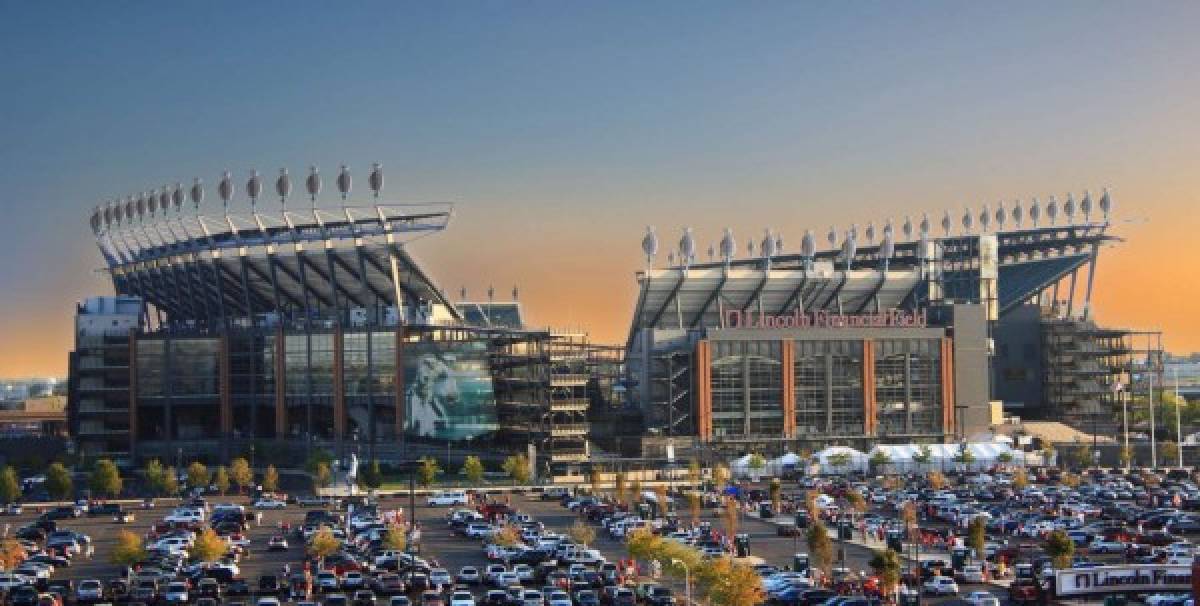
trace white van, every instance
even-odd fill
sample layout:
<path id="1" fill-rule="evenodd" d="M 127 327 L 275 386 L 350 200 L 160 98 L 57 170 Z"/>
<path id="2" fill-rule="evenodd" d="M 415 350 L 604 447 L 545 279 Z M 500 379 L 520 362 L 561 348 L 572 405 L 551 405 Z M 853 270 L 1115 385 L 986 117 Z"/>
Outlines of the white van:
<path id="1" fill-rule="evenodd" d="M 427 500 L 427 506 L 464 506 L 468 504 L 468 499 L 465 491 L 443 491 L 431 495 Z"/>

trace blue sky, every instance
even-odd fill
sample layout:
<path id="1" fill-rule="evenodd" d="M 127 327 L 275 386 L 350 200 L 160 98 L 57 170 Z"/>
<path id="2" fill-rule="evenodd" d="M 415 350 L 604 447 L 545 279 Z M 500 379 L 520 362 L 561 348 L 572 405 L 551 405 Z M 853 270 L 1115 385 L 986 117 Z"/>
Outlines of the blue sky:
<path id="1" fill-rule="evenodd" d="M 330 175 L 344 161 L 362 177 L 373 160 L 385 163 L 389 196 L 407 201 L 450 200 L 459 205 L 454 228 L 416 251 L 449 290 L 521 283 L 536 319 L 588 328 L 619 341 L 631 306 L 640 232 L 650 222 L 669 232 L 687 224 L 712 237 L 725 225 L 756 234 L 769 224 L 797 242 L 803 230 L 958 206 L 1109 186 L 1141 216 L 1179 214 L 1195 199 L 1196 104 L 1200 5 L 1192 3 L 1031 2 L 995 3 L 608 2 L 318 3 L 8 2 L 0 6 L 0 142 L 0 212 L 1 335 L 23 335 L 40 323 L 48 342 L 17 361 L 0 353 L 0 374 L 62 369 L 70 339 L 71 301 L 108 288 L 94 269 L 101 264 L 85 222 L 89 208 L 104 200 L 199 176 L 212 185 L 222 170 L 273 172 L 285 165 L 296 175 L 315 162 Z M 1182 347 L 1200 347 L 1200 323 L 1180 315 L 1165 323 Z M 1137 322 L 1152 311 L 1112 300 L 1109 310 L 1121 322 Z M 1149 228 L 1132 226 L 1122 255 L 1135 255 Z M 1195 217 L 1157 227 L 1200 227 Z M 464 242 L 487 242 L 490 255 Z"/>

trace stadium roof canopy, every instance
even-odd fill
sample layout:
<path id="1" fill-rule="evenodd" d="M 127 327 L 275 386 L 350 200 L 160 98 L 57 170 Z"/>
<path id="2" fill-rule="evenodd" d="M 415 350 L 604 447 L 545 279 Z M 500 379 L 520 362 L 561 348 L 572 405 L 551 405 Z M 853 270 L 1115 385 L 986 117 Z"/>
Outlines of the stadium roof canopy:
<path id="1" fill-rule="evenodd" d="M 441 306 L 455 320 L 459 313 L 405 249 L 405 242 L 445 229 L 451 215 L 450 204 L 425 205 L 382 205 L 208 216 L 178 212 L 160 213 L 159 218 L 98 225 L 97 238 L 117 294 L 138 296 L 166 316 L 167 321 L 207 324 L 271 313 L 296 317 L 329 317 L 356 308 Z"/>
<path id="2" fill-rule="evenodd" d="M 642 286 L 634 318 L 635 328 L 697 328 L 719 326 L 721 310 L 738 310 L 780 315 L 797 310 L 811 312 L 820 310 L 851 314 L 889 310 L 900 307 L 920 281 L 920 271 L 916 269 L 891 270 L 884 272 L 869 270 L 839 271 L 826 263 L 811 270 L 793 269 L 764 269 L 705 267 L 688 269 L 651 269 L 640 276 Z"/>

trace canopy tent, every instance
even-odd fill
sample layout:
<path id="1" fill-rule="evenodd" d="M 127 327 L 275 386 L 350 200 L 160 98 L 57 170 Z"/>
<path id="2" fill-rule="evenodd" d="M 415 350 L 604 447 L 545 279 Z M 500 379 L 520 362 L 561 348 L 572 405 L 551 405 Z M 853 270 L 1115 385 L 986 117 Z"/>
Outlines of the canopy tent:
<path id="1" fill-rule="evenodd" d="M 960 453 L 965 449 L 970 453 L 968 467 L 974 469 L 992 466 L 998 462 L 1002 454 L 1007 453 L 1014 462 L 1023 460 L 1022 453 L 1013 449 L 1005 442 L 970 442 L 962 444 L 930 444 L 926 445 L 908 444 L 883 444 L 875 446 L 869 453 L 869 459 L 878 460 L 882 458 L 886 460 L 885 469 L 904 471 L 941 468 L 954 465 L 962 465 Z M 922 452 L 927 449 L 928 460 L 920 462 Z"/>
<path id="2" fill-rule="evenodd" d="M 781 474 L 785 472 L 792 471 L 804 465 L 807 462 L 801 457 L 794 453 L 789 452 L 777 458 L 772 460 L 768 463 L 768 470 L 774 474 Z"/>
<path id="3" fill-rule="evenodd" d="M 821 474 L 839 474 L 866 470 L 869 457 L 864 453 L 849 447 L 839 446 L 830 446 L 813 455 Z"/>

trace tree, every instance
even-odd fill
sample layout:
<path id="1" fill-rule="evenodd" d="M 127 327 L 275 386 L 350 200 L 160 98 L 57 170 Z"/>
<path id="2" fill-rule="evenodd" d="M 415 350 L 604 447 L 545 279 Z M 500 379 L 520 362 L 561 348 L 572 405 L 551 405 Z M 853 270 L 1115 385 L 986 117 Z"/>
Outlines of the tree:
<path id="1" fill-rule="evenodd" d="M 820 495 L 820 492 L 816 490 L 809 490 L 805 492 L 804 501 L 804 507 L 810 518 L 814 520 L 820 518 L 820 509 L 817 504 L 817 499 Z"/>
<path id="2" fill-rule="evenodd" d="M 197 461 L 189 465 L 186 472 L 187 476 L 188 485 L 193 488 L 207 487 L 210 482 L 210 473 L 205 465 Z"/>
<path id="3" fill-rule="evenodd" d="M 806 539 L 811 564 L 814 568 L 823 572 L 827 577 L 830 573 L 833 560 L 833 546 L 828 531 L 823 523 L 818 518 L 812 518 L 806 533 Z"/>
<path id="4" fill-rule="evenodd" d="M 528 457 L 523 453 L 517 453 L 506 458 L 503 463 L 502 468 L 504 472 L 508 474 L 515 484 L 520 485 L 528 485 L 531 478 L 530 467 Z"/>
<path id="5" fill-rule="evenodd" d="M 213 530 L 210 528 L 201 532 L 196 538 L 189 552 L 193 559 L 203 562 L 215 561 L 229 551 L 229 544 Z"/>
<path id="6" fill-rule="evenodd" d="M 912 456 L 913 462 L 923 465 L 932 462 L 932 450 L 930 446 L 926 444 L 922 444 Z"/>
<path id="7" fill-rule="evenodd" d="M 650 559 L 657 554 L 661 546 L 663 539 L 655 534 L 649 527 L 635 528 L 626 538 L 626 546 L 629 553 L 634 559 L 645 560 Z"/>
<path id="8" fill-rule="evenodd" d="M 751 470 L 753 475 L 758 476 L 765 467 L 766 465 L 766 459 L 760 453 L 752 453 L 747 462 L 747 467 Z"/>
<path id="9" fill-rule="evenodd" d="M 954 458 L 955 461 L 968 467 L 976 461 L 976 458 L 974 453 L 966 443 L 961 443 L 957 452 Z"/>
<path id="10" fill-rule="evenodd" d="M 372 460 L 370 464 L 364 470 L 360 471 L 356 482 L 361 486 L 369 490 L 377 489 L 382 486 L 383 480 L 383 475 L 378 460 Z"/>
<path id="11" fill-rule="evenodd" d="M 599 495 L 601 484 L 601 473 L 599 469 L 595 467 L 592 467 L 589 472 L 589 488 L 592 495 Z"/>
<path id="12" fill-rule="evenodd" d="M 846 499 L 851 508 L 855 511 L 861 513 L 865 512 L 867 508 L 866 500 L 858 490 L 854 489 L 851 489 L 846 492 Z"/>
<path id="13" fill-rule="evenodd" d="M 1074 553 L 1074 543 L 1064 530 L 1055 530 L 1048 535 L 1045 542 L 1044 548 L 1048 556 L 1050 556 L 1056 569 L 1060 570 L 1065 569 L 1070 567 Z"/>
<path id="14" fill-rule="evenodd" d="M 654 486 L 655 500 L 655 509 L 659 517 L 665 518 L 668 512 L 670 506 L 667 486 L 662 484 Z"/>
<path id="15" fill-rule="evenodd" d="M 710 602 L 722 606 L 753 606 L 765 602 L 766 595 L 762 587 L 762 579 L 753 568 L 730 558 L 717 558 L 707 565 L 712 570 L 704 575 L 707 596 Z"/>
<path id="16" fill-rule="evenodd" d="M 701 498 L 699 493 L 695 491 L 691 491 L 687 494 L 690 517 L 694 525 L 699 525 L 701 516 L 702 504 Z"/>
<path id="17" fill-rule="evenodd" d="M 722 519 L 727 536 L 732 537 L 737 534 L 739 523 L 740 510 L 737 501 L 733 499 L 726 499 L 722 512 Z"/>
<path id="18" fill-rule="evenodd" d="M 166 471 L 161 463 L 158 459 L 152 459 L 146 463 L 146 465 L 143 470 L 143 475 L 146 485 L 153 494 L 161 496 L 164 492 Z"/>
<path id="19" fill-rule="evenodd" d="M 406 538 L 404 530 L 398 524 L 390 524 L 385 533 L 382 542 L 384 548 L 389 550 L 402 551 L 406 548 Z"/>
<path id="20" fill-rule="evenodd" d="M 985 560 L 986 536 L 986 522 L 982 516 L 973 517 L 968 527 L 967 546 L 974 549 L 975 557 L 980 561 Z"/>
<path id="21" fill-rule="evenodd" d="M 781 508 L 782 490 L 782 485 L 779 478 L 773 478 L 769 484 L 768 493 L 769 491 L 769 498 L 772 505 L 772 511 L 779 512 Z"/>
<path id="22" fill-rule="evenodd" d="M 173 496 L 179 493 L 178 471 L 173 466 L 165 469 L 162 477 L 161 490 L 161 494 L 165 496 Z"/>
<path id="23" fill-rule="evenodd" d="M 119 470 L 111 459 L 99 459 L 95 464 L 89 478 L 89 488 L 95 494 L 116 498 L 122 490 L 123 482 Z"/>
<path id="24" fill-rule="evenodd" d="M 631 494 L 631 503 L 640 503 L 643 499 L 642 481 L 636 478 L 631 484 L 630 490 Z"/>
<path id="25" fill-rule="evenodd" d="M 61 500 L 66 499 L 73 495 L 73 481 L 70 473 L 62 463 L 57 462 L 52 464 L 47 469 L 46 474 L 46 480 L 44 485 L 50 497 L 56 500 Z"/>
<path id="26" fill-rule="evenodd" d="M 827 455 L 826 460 L 838 473 L 842 473 L 841 470 L 849 465 L 851 461 L 851 456 L 848 452 L 840 451 Z"/>
<path id="27" fill-rule="evenodd" d="M 1158 453 L 1160 457 L 1160 460 L 1167 464 L 1168 466 L 1177 462 L 1179 453 L 1179 447 L 1177 443 L 1173 441 L 1168 440 L 1162 442 L 1159 444 Z"/>
<path id="28" fill-rule="evenodd" d="M 276 492 L 279 488 L 279 475 L 277 470 L 274 465 L 268 465 L 264 473 L 262 481 L 262 487 L 264 491 L 271 492 Z"/>
<path id="29" fill-rule="evenodd" d="M 1051 461 L 1054 461 L 1056 457 L 1056 450 L 1051 446 L 1047 445 L 1047 446 L 1043 448 L 1041 452 L 1043 459 L 1043 464 L 1047 465 L 1047 466 L 1051 465 Z"/>
<path id="30" fill-rule="evenodd" d="M 1071 488 L 1076 488 L 1081 484 L 1081 479 L 1079 475 L 1068 472 L 1064 472 L 1061 476 L 1059 480 L 1062 485 Z"/>
<path id="31" fill-rule="evenodd" d="M 7 503 L 11 503 L 19 499 L 22 494 L 20 484 L 15 469 L 11 466 L 6 466 L 0 474 L 0 501 Z"/>
<path id="32" fill-rule="evenodd" d="M 1010 452 L 1002 452 L 997 455 L 997 461 L 1001 464 L 1005 465 L 1010 464 L 1013 460 L 1013 456 Z"/>
<path id="33" fill-rule="evenodd" d="M 329 485 L 332 480 L 332 476 L 329 464 L 323 461 L 318 461 L 312 474 L 313 493 L 318 493 L 323 488 Z"/>
<path id="34" fill-rule="evenodd" d="M 877 450 L 870 456 L 869 463 L 874 470 L 878 471 L 883 467 L 891 463 L 891 459 L 887 452 L 881 450 Z"/>
<path id="35" fill-rule="evenodd" d="M 945 487 L 946 483 L 945 477 L 941 472 L 935 471 L 930 471 L 926 477 L 929 487 L 934 490 L 940 490 Z"/>
<path id="36" fill-rule="evenodd" d="M 476 455 L 467 456 L 462 467 L 461 474 L 473 485 L 477 485 L 481 483 L 483 479 L 485 470 L 481 460 Z"/>
<path id="37" fill-rule="evenodd" d="M 121 530 L 118 534 L 116 544 L 111 554 L 112 563 L 121 565 L 128 566 L 145 559 L 146 555 L 142 539 L 139 535 L 127 530 Z"/>
<path id="38" fill-rule="evenodd" d="M 228 469 L 224 466 L 219 466 L 213 475 L 213 479 L 212 481 L 219 494 L 224 495 L 229 490 L 231 482 Z"/>
<path id="39" fill-rule="evenodd" d="M 322 560 L 327 557 L 337 552 L 341 547 L 341 543 L 333 534 L 329 528 L 323 527 L 316 532 L 309 544 L 308 549 L 309 554 Z"/>
<path id="40" fill-rule="evenodd" d="M 419 461 L 419 465 L 417 471 L 417 483 L 423 487 L 427 487 L 436 482 L 437 475 L 442 471 L 438 463 L 435 459 L 427 457 L 422 457 Z"/>
<path id="41" fill-rule="evenodd" d="M 889 548 L 887 549 L 874 551 L 869 565 L 880 579 L 882 592 L 886 595 L 892 594 L 900 580 L 902 566 L 899 554 L 895 551 Z"/>
<path id="42" fill-rule="evenodd" d="M 507 524 L 496 531 L 491 540 L 491 542 L 499 546 L 508 547 L 520 544 L 522 541 L 521 532 L 517 527 L 511 524 Z"/>
<path id="43" fill-rule="evenodd" d="M 245 458 L 239 457 L 233 460 L 230 465 L 229 475 L 233 485 L 237 487 L 240 492 L 253 485 L 254 480 L 252 470 L 248 462 Z M 268 489 L 264 484 L 264 491 L 274 491 L 276 488 Z"/>
<path id="44" fill-rule="evenodd" d="M 11 538 L 0 540 L 0 565 L 5 570 L 11 570 L 15 568 L 26 559 L 27 555 L 25 549 L 18 540 Z"/>
<path id="45" fill-rule="evenodd" d="M 918 521 L 918 514 L 916 502 L 911 501 L 905 501 L 901 509 L 901 518 L 905 527 L 908 531 L 910 540 L 915 540 L 919 530 Z"/>
<path id="46" fill-rule="evenodd" d="M 702 476 L 702 471 L 700 463 L 695 459 L 691 459 L 689 462 L 687 478 L 689 482 L 693 487 L 699 484 Z"/>
<path id="47" fill-rule="evenodd" d="M 1024 490 L 1029 484 L 1027 472 L 1024 468 L 1018 468 L 1013 474 L 1012 481 L 1012 485 L 1015 490 Z"/>
<path id="48" fill-rule="evenodd" d="M 1089 445 L 1083 442 L 1078 442 L 1072 449 L 1071 455 L 1074 462 L 1078 469 L 1082 470 L 1088 467 L 1091 463 L 1091 449 Z"/>
<path id="49" fill-rule="evenodd" d="M 581 520 L 576 520 L 568 531 L 568 535 L 574 543 L 590 546 L 596 537 L 596 532 L 592 527 Z"/>
<path id="50" fill-rule="evenodd" d="M 712 470 L 713 482 L 717 490 L 718 491 L 722 490 L 729 480 L 730 476 L 730 472 L 727 466 L 722 463 L 718 463 Z"/>
<path id="51" fill-rule="evenodd" d="M 619 471 L 615 474 L 614 485 L 614 496 L 619 504 L 624 504 L 627 500 L 627 485 L 625 471 Z"/>

